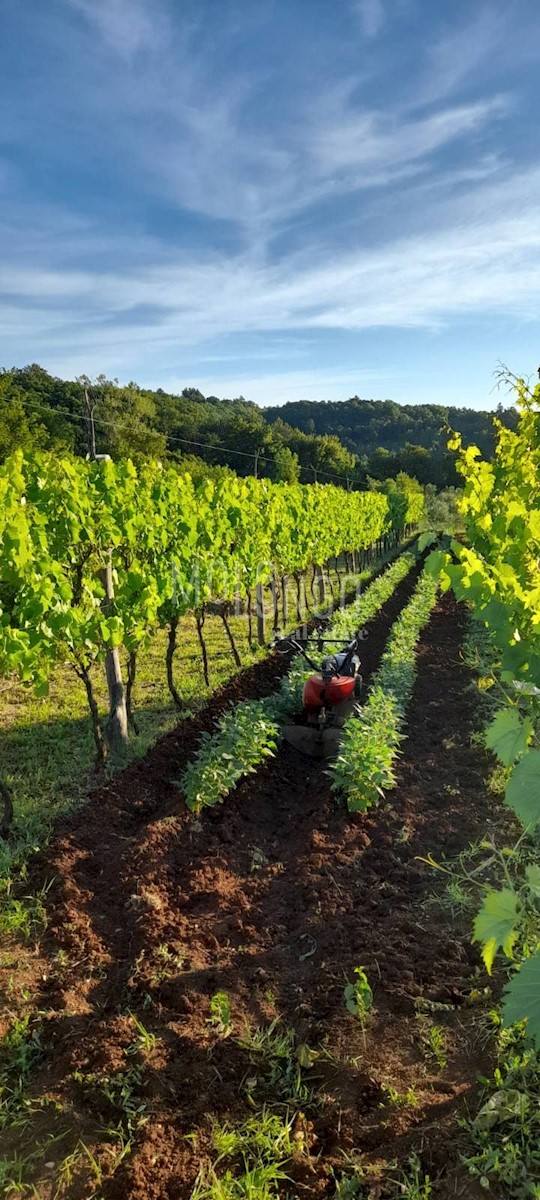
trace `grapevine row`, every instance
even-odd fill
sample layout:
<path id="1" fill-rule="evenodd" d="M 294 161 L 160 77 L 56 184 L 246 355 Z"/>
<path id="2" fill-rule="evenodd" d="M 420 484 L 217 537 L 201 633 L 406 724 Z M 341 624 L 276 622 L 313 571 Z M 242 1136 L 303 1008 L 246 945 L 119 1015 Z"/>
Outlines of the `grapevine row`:
<path id="1" fill-rule="evenodd" d="M 222 717 L 215 735 L 203 734 L 197 756 L 187 765 L 182 782 L 187 806 L 196 812 L 222 801 L 242 778 L 251 773 L 269 756 L 273 754 L 280 738 L 281 724 L 301 709 L 303 684 L 310 672 L 302 658 L 296 657 L 276 693 L 262 700 L 242 702 Z M 412 568 L 415 555 L 406 551 L 348 607 L 338 611 L 324 636 L 340 644 L 352 637 L 357 630 L 372 619 Z"/>
<path id="2" fill-rule="evenodd" d="M 234 477 L 197 483 L 171 466 L 157 462 L 95 462 L 18 452 L 0 467 L 0 673 L 17 672 L 22 680 L 45 695 L 51 672 L 58 663 L 68 663 L 85 684 L 98 752 L 104 753 L 103 736 L 92 688 L 91 669 L 124 646 L 130 658 L 130 677 L 134 678 L 137 654 L 158 627 L 169 629 L 168 676 L 170 685 L 179 619 L 187 612 L 195 612 L 200 633 L 206 604 L 211 600 L 221 601 L 225 622 L 227 606 L 240 596 L 250 603 L 265 585 L 293 574 L 298 580 L 313 563 L 320 571 L 330 556 L 360 552 L 385 539 L 397 539 L 420 515 L 422 498 L 416 493 L 347 493 L 335 486 L 273 484 L 268 481 Z"/>
<path id="3" fill-rule="evenodd" d="M 527 1018 L 527 1028 L 540 1050 L 540 855 L 537 848 L 540 812 L 540 384 L 531 390 L 523 380 L 514 379 L 519 418 L 515 433 L 497 422 L 498 434 L 494 461 L 484 462 L 475 446 L 464 450 L 457 435 L 449 445 L 458 452 L 458 467 L 465 480 L 462 508 L 466 545 L 452 544 L 454 557 L 437 551 L 431 557 L 433 571 L 441 571 L 443 587 L 452 587 L 458 599 L 469 602 L 477 619 L 485 626 L 492 652 L 480 672 L 479 687 L 492 690 L 500 702 L 487 734 L 486 745 L 494 752 L 507 775 L 505 802 L 523 827 L 516 845 L 492 850 L 500 868 L 501 888 L 488 888 L 474 926 L 474 939 L 481 943 L 488 973 L 500 949 L 517 969 L 506 988 L 503 1018 L 506 1025 Z"/>

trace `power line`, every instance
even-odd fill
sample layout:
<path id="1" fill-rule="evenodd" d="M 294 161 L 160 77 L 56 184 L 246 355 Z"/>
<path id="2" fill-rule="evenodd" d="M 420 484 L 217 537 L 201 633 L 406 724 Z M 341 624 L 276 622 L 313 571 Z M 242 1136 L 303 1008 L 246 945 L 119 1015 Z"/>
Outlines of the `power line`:
<path id="1" fill-rule="evenodd" d="M 211 443 L 205 443 L 164 433 L 163 435 L 169 443 L 175 443 L 207 449 L 221 454 L 242 456 L 254 460 L 257 452 L 249 452 L 218 446 Z M 20 402 L 31 408 L 37 409 L 51 416 L 57 413 L 61 413 L 74 420 L 87 425 L 87 417 L 60 406 L 51 406 L 30 400 L 25 396 Z M 122 431 L 131 429 L 129 423 L 117 424 L 104 418 L 94 415 L 94 422 L 107 428 L 111 428 Z M 330 473 L 318 468 L 304 467 L 300 464 L 301 470 L 315 470 L 318 475 L 322 475 L 326 478 L 337 480 L 342 484 L 347 483 L 347 476 L 339 476 L 334 473 Z M 271 464 L 273 459 L 265 457 L 257 457 L 257 463 Z M 162 433 L 159 430 L 149 432 Z"/>

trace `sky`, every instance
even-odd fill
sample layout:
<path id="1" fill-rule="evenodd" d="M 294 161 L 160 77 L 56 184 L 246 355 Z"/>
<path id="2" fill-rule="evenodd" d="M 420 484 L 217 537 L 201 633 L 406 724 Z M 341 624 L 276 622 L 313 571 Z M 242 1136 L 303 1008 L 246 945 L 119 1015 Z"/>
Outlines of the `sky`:
<path id="1" fill-rule="evenodd" d="M 494 389 L 494 372 L 500 359 L 519 375 L 535 372 L 540 360 L 540 4 L 535 0 L 147 0 L 0 0 L 2 71 L 0 77 L 0 366 L 37 362 L 61 377 L 98 374 L 177 392 L 187 385 L 218 396 L 244 396 L 261 404 L 360 397 L 490 407 L 507 398 Z"/>

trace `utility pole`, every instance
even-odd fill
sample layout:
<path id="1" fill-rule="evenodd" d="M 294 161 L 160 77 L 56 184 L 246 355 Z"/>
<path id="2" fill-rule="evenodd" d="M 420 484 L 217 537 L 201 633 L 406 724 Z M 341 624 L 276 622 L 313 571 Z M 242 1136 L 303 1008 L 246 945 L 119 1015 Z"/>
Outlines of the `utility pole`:
<path id="1" fill-rule="evenodd" d="M 84 387 L 84 392 L 87 416 L 88 434 L 88 452 L 91 460 L 97 460 L 95 433 L 94 411 L 96 400 L 91 398 L 89 394 L 89 387 L 85 382 Z"/>

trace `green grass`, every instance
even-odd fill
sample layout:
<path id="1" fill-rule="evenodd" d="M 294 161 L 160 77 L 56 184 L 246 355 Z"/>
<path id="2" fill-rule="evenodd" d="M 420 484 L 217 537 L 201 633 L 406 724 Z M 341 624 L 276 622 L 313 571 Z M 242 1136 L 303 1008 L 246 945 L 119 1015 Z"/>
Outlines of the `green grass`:
<path id="1" fill-rule="evenodd" d="M 497 1041 L 498 1059 L 491 1079 L 484 1081 L 487 1086 L 483 1104 L 474 1120 L 465 1123 L 472 1142 L 471 1152 L 464 1157 L 464 1165 L 486 1190 L 486 1195 L 502 1195 L 507 1200 L 528 1200 L 540 1197 L 540 1056 L 527 1040 L 522 1027 L 516 1026 L 508 1030 L 499 1029 Z M 498 1014 L 493 1013 L 493 1020 L 499 1022 Z"/>
<path id="2" fill-rule="evenodd" d="M 299 1147 L 293 1138 L 292 1122 L 264 1110 L 237 1128 L 215 1125 L 213 1133 L 214 1162 L 201 1170 L 192 1195 L 192 1200 L 268 1200 L 279 1195 L 281 1185 L 287 1178 L 285 1167 L 287 1161 Z"/>

